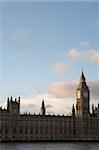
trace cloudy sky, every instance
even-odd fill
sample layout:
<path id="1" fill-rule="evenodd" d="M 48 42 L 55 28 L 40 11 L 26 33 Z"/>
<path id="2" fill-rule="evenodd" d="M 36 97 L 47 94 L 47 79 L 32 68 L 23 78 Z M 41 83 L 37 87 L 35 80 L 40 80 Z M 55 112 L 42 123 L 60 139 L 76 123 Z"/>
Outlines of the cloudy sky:
<path id="1" fill-rule="evenodd" d="M 21 112 L 34 112 L 39 113 L 42 99 L 44 99 L 46 104 L 46 109 L 47 113 L 54 113 L 59 114 L 66 113 L 70 114 L 72 105 L 76 103 L 75 91 L 79 83 L 79 78 L 81 74 L 82 68 L 83 68 L 91 93 L 91 103 L 97 104 L 99 101 L 99 43 L 98 45 L 99 37 L 99 2 L 90 0 L 92 1 L 72 1 L 70 2 L 66 1 L 62 2 L 58 1 L 46 2 L 42 1 L 36 2 L 32 1 L 28 2 L 26 1 L 22 2 L 0 2 L 0 69 L 0 105 L 6 106 L 6 97 L 11 96 L 16 97 L 21 96 Z"/>

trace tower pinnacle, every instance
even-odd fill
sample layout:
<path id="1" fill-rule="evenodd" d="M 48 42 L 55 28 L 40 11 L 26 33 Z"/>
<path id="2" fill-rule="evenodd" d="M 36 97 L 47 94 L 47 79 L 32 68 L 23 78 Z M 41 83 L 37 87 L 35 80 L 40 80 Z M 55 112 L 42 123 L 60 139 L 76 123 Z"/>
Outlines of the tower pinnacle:
<path id="1" fill-rule="evenodd" d="M 45 105 L 44 100 L 42 100 L 41 109 L 41 115 L 45 115 Z"/>
<path id="2" fill-rule="evenodd" d="M 83 69 L 82 71 L 82 75 L 81 73 L 80 81 L 85 82 L 86 80 L 85 75 L 84 77 Z"/>
<path id="3" fill-rule="evenodd" d="M 72 116 L 75 116 L 75 108 L 73 103 L 72 110 Z"/>

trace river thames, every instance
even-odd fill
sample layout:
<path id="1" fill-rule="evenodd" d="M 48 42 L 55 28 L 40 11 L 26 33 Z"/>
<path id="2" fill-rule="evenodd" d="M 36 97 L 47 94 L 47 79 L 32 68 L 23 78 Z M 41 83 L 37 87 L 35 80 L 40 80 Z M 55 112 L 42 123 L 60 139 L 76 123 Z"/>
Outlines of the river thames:
<path id="1" fill-rule="evenodd" d="M 50 142 L 51 143 L 47 142 L 41 143 L 37 142 L 39 143 L 0 143 L 0 150 L 99 150 L 99 143 L 97 142 L 81 142 L 83 143 L 79 142 L 73 142 L 75 143 L 71 142 L 56 143 Z"/>

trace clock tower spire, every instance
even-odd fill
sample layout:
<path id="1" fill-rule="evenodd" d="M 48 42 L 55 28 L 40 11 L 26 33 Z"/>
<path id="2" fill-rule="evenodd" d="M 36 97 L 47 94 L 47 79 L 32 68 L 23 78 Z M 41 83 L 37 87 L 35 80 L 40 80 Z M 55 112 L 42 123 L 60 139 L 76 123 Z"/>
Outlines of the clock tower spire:
<path id="1" fill-rule="evenodd" d="M 84 74 L 82 69 L 82 73 L 80 78 L 80 82 L 85 82 L 86 80 L 86 79 L 84 75 Z"/>
<path id="2" fill-rule="evenodd" d="M 86 83 L 86 79 L 84 75 L 83 70 L 80 78 L 80 82 L 78 87 L 76 91 L 76 100 L 77 98 L 76 107 L 76 115 L 79 117 L 87 117 L 90 113 L 90 103 L 89 105 L 90 101 L 90 93 L 89 88 Z"/>

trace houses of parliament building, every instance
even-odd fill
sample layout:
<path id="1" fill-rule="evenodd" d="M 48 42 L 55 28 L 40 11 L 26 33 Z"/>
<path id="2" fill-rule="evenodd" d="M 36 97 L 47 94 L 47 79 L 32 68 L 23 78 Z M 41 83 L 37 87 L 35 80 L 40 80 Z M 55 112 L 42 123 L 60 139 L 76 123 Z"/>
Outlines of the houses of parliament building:
<path id="1" fill-rule="evenodd" d="M 82 72 L 79 84 L 76 90 L 76 106 L 73 105 L 71 112 L 72 112 L 71 115 L 67 116 L 63 115 L 50 115 L 46 114 L 45 104 L 43 99 L 41 106 L 41 114 L 38 115 L 34 114 L 20 114 L 20 97 L 17 99 L 13 100 L 12 97 L 7 99 L 7 107 L 8 108 L 4 109 L 0 106 L 0 141 L 99 141 L 99 104 L 95 108 L 92 104 L 92 109 L 90 113 L 90 92 L 89 88 L 86 83 L 86 79 L 84 75 L 83 70 Z"/>

